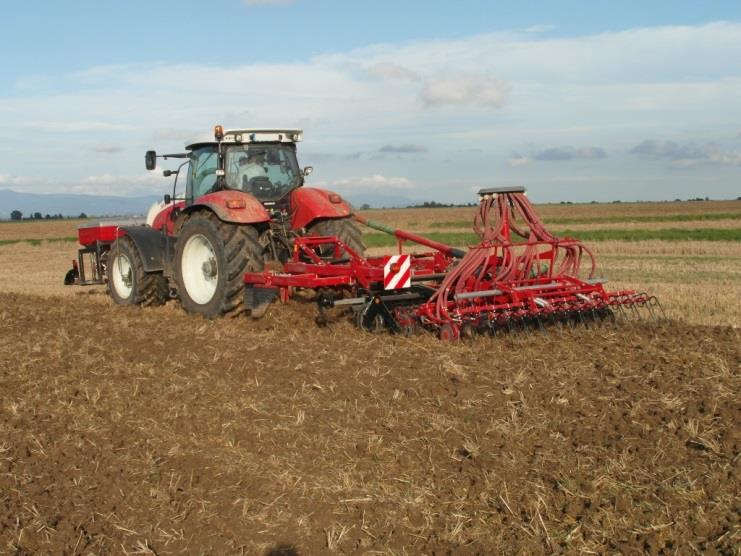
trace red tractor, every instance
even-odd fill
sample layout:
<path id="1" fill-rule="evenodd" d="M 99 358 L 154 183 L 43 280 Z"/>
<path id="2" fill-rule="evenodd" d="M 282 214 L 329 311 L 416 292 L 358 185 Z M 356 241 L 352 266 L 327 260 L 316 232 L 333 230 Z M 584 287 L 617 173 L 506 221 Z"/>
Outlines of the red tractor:
<path id="1" fill-rule="evenodd" d="M 162 305 L 174 291 L 186 311 L 207 316 L 236 315 L 244 309 L 244 273 L 261 271 L 269 261 L 284 262 L 292 255 L 294 238 L 306 235 L 336 236 L 362 256 L 365 250 L 360 230 L 352 219 L 353 209 L 340 195 L 323 189 L 303 187 L 305 177 L 312 171 L 311 167 L 299 168 L 295 146 L 302 138 L 302 131 L 287 129 L 250 129 L 228 130 L 216 125 L 213 141 L 197 142 L 186 146 L 187 153 L 160 155 L 164 158 L 186 159 L 176 170 L 164 170 L 164 176 L 176 176 L 172 193 L 150 210 L 146 225 L 117 225 L 103 252 L 101 265 L 100 227 L 93 233 L 99 267 L 104 266 L 110 294 L 115 302 L 122 305 Z M 149 150 L 145 157 L 147 170 L 154 170 L 158 154 Z M 185 195 L 176 196 L 178 177 L 182 172 L 186 173 Z M 250 304 L 253 309 L 261 304 L 253 300 Z"/>

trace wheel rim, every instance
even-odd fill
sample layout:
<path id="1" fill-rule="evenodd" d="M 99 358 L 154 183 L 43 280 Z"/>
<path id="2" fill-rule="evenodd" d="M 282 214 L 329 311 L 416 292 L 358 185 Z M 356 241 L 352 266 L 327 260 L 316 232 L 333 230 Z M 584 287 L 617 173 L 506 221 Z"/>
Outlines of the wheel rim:
<path id="1" fill-rule="evenodd" d="M 112 262 L 111 269 L 112 280 L 114 289 L 121 299 L 128 299 L 131 295 L 133 290 L 132 269 L 131 261 L 124 253 L 118 253 Z"/>
<path id="2" fill-rule="evenodd" d="M 219 274 L 215 251 L 210 241 L 203 234 L 196 234 L 188 239 L 183 249 L 181 260 L 181 274 L 184 286 L 189 297 L 196 303 L 202 305 L 206 304 L 212 300 L 217 290 Z"/>

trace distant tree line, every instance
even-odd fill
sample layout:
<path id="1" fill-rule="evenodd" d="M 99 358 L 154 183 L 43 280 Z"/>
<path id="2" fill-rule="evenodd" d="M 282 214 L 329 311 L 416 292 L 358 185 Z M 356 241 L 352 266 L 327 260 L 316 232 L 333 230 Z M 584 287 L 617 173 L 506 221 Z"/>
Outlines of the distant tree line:
<path id="1" fill-rule="evenodd" d="M 48 214 L 43 215 L 39 212 L 35 212 L 24 217 L 22 212 L 18 210 L 13 210 L 11 213 L 11 220 L 15 221 L 28 220 L 56 220 L 68 218 L 85 219 L 89 217 L 83 212 L 78 216 L 74 217 L 70 216 L 66 217 L 61 214 L 62 213 L 52 215 Z"/>
<path id="2" fill-rule="evenodd" d="M 435 202 L 437 201 L 426 201 L 420 204 L 409 205 L 404 208 L 445 208 L 468 207 L 474 207 L 479 205 L 473 202 L 456 204 L 457 203 L 448 203 L 450 204 Z"/>

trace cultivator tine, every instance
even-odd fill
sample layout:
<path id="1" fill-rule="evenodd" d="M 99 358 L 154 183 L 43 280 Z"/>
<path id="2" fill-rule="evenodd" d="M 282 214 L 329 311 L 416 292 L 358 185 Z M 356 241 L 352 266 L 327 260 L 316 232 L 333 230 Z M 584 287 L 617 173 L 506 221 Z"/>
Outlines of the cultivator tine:
<path id="1" fill-rule="evenodd" d="M 534 317 L 540 330 L 542 335 L 546 338 L 548 336 L 547 331 L 545 328 L 540 315 L 537 315 Z"/>
<path id="2" fill-rule="evenodd" d="M 578 316 L 577 311 L 572 309 L 569 314 L 568 321 L 567 321 L 571 330 L 576 330 L 577 327 L 579 323 L 579 319 Z"/>
<path id="3" fill-rule="evenodd" d="M 556 330 L 559 336 L 559 337 L 563 337 L 563 329 L 562 322 L 560 316 L 554 313 L 549 314 L 550 322 Z"/>
<path id="4" fill-rule="evenodd" d="M 514 329 L 512 323 L 512 319 L 508 317 L 505 318 L 506 322 L 507 328 L 510 334 L 514 335 L 515 330 Z"/>
<path id="5" fill-rule="evenodd" d="M 636 305 L 636 303 L 630 303 L 629 306 L 630 309 L 632 314 L 635 319 L 640 320 L 640 314 Z"/>
<path id="6" fill-rule="evenodd" d="M 624 307 L 623 303 L 618 303 L 617 307 L 618 307 L 619 312 L 621 321 L 625 322 L 629 321 L 627 312 Z"/>
<path id="7" fill-rule="evenodd" d="M 586 329 L 590 328 L 587 322 L 584 318 L 583 311 L 577 309 L 577 314 L 579 321 L 579 323 L 585 327 Z"/>
<path id="8" fill-rule="evenodd" d="M 650 303 L 654 304 L 652 305 L 657 308 L 661 315 L 662 320 L 666 321 L 667 319 L 666 315 L 664 311 L 663 307 L 660 302 L 656 296 L 653 296 L 649 297 L 649 303 Z"/>
<path id="9" fill-rule="evenodd" d="M 605 315 L 606 313 L 605 321 L 609 320 L 613 328 L 617 328 L 618 324 L 617 319 L 615 313 L 609 305 L 605 307 Z"/>

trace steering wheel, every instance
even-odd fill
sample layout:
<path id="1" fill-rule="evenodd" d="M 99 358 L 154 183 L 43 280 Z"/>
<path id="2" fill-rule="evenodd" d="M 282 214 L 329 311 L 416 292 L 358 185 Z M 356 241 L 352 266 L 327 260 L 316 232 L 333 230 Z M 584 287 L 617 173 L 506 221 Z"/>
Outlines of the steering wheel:
<path id="1" fill-rule="evenodd" d="M 249 180 L 248 185 L 254 195 L 258 197 L 265 197 L 270 196 L 276 191 L 271 181 L 266 176 L 258 176 L 260 177 L 255 177 Z"/>

